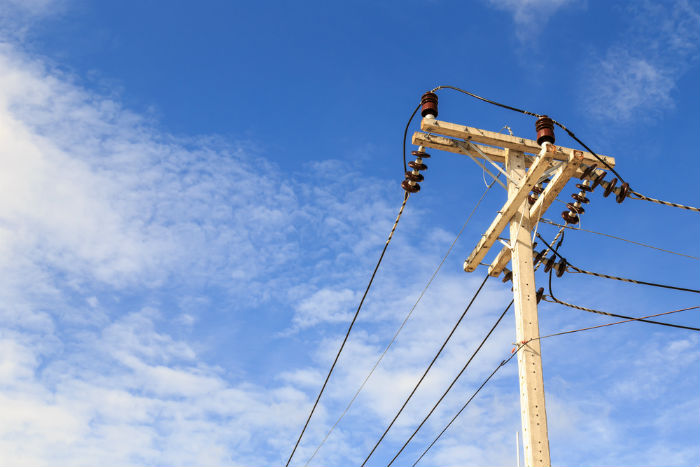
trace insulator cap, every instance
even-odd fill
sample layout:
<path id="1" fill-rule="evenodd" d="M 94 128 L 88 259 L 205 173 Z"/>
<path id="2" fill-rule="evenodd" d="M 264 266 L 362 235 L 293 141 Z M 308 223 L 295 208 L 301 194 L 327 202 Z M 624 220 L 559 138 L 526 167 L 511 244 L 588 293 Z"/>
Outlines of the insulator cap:
<path id="1" fill-rule="evenodd" d="M 544 287 L 540 287 L 536 292 L 536 299 L 537 303 L 539 303 L 543 297 L 544 293 Z"/>
<path id="2" fill-rule="evenodd" d="M 406 191 L 410 193 L 415 193 L 420 191 L 420 185 L 417 183 L 411 185 L 408 180 L 404 180 L 401 184 L 402 188 Z"/>
<path id="3" fill-rule="evenodd" d="M 594 190 L 598 185 L 602 183 L 606 175 L 606 172 L 602 172 L 596 177 L 595 178 L 591 186 L 591 189 Z"/>
<path id="4" fill-rule="evenodd" d="M 421 115 L 424 117 L 431 114 L 435 119 L 438 115 L 438 99 L 437 95 L 431 92 L 426 92 L 421 98 Z"/>
<path id="5" fill-rule="evenodd" d="M 595 176 L 595 172 L 593 171 L 597 168 L 597 164 L 592 164 L 594 165 L 587 166 L 580 178 L 580 180 L 584 180 Z"/>
<path id="6" fill-rule="evenodd" d="M 581 195 L 577 193 L 575 193 L 571 195 L 572 198 L 579 202 L 584 204 L 588 204 L 590 201 L 585 195 Z"/>
<path id="7" fill-rule="evenodd" d="M 413 155 L 413 156 L 421 158 L 428 158 L 432 157 L 427 153 L 423 151 L 419 151 L 415 150 L 410 153 Z"/>
<path id="8" fill-rule="evenodd" d="M 616 199 L 617 203 L 622 203 L 627 196 L 629 192 L 629 184 L 625 181 L 620 187 L 618 194 L 617 193 Z"/>
<path id="9" fill-rule="evenodd" d="M 416 170 L 421 171 L 427 170 L 428 167 L 425 164 L 414 161 L 410 161 L 408 164 L 408 166 Z"/>
<path id="10" fill-rule="evenodd" d="M 585 213 L 585 209 L 583 207 L 579 206 L 577 206 L 573 203 L 567 203 L 567 206 L 571 212 L 573 212 L 577 214 L 583 214 Z"/>
<path id="11" fill-rule="evenodd" d="M 504 283 L 512 280 L 512 275 L 513 275 L 512 271 L 505 269 L 504 270 L 504 275 L 502 279 L 503 284 Z"/>
<path id="12" fill-rule="evenodd" d="M 616 185 L 618 180 L 617 178 L 613 178 L 607 185 L 603 194 L 604 197 L 608 197 L 613 191 Z"/>
<path id="13" fill-rule="evenodd" d="M 554 144 L 555 140 L 553 120 L 545 115 L 537 119 L 536 123 L 537 139 L 537 143 L 541 146 L 544 142 L 548 142 Z"/>
<path id="14" fill-rule="evenodd" d="M 562 259 L 560 262 L 555 265 L 554 269 L 557 277 L 562 277 L 566 270 L 567 264 L 567 263 L 566 259 Z"/>
<path id="15" fill-rule="evenodd" d="M 569 211 L 563 211 L 561 215 L 565 222 L 569 224 L 576 224 L 579 222 L 579 218 L 577 214 L 573 214 Z"/>
<path id="16" fill-rule="evenodd" d="M 410 181 L 417 182 L 421 182 L 424 180 L 424 176 L 421 174 L 415 174 L 411 171 L 406 171 L 405 174 L 405 178 Z"/>

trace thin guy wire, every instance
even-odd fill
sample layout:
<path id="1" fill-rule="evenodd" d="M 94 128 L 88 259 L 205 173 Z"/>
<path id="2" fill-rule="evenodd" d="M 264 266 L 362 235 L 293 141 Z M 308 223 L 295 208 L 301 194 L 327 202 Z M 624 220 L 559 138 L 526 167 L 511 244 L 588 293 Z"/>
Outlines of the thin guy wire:
<path id="1" fill-rule="evenodd" d="M 693 256 L 657 247 L 639 242 L 612 235 L 590 230 L 559 224 L 548 219 L 542 218 L 541 221 L 549 224 L 555 226 L 566 228 L 573 230 L 578 230 L 603 236 L 634 244 L 640 246 L 668 253 L 674 254 L 680 256 L 685 257 L 696 260 L 700 260 L 700 258 Z"/>
<path id="2" fill-rule="evenodd" d="M 395 221 L 376 265 L 361 300 L 350 324 L 340 347 L 336 355 L 332 365 L 326 377 L 322 387 L 316 399 L 302 430 L 286 463 L 286 467 L 288 467 L 308 425 L 328 382 L 331 375 L 346 343 L 350 333 L 354 325 L 380 265 L 387 249 L 392 239 L 407 202 L 410 195 L 408 192 L 405 192 L 403 201 Z"/>
<path id="3" fill-rule="evenodd" d="M 643 320 L 649 318 L 661 316 L 700 308 L 700 306 L 694 306 L 661 313 L 649 315 L 637 318 L 632 318 L 620 321 L 593 326 L 577 329 L 555 333 L 530 339 L 527 342 L 568 334 L 601 328 L 620 324 Z M 700 329 L 692 329 L 695 331 L 700 331 Z"/>
<path id="4" fill-rule="evenodd" d="M 420 385 L 447 344 L 480 292 L 490 276 L 487 273 L 481 284 L 471 299 L 468 305 L 456 323 L 427 368 L 403 404 L 370 452 L 360 466 L 364 467 L 367 462 L 384 438 L 417 390 Z"/>
<path id="5" fill-rule="evenodd" d="M 472 354 L 464 366 L 441 396 L 411 435 L 389 463 L 386 467 L 390 467 L 411 441 L 447 395 L 457 381 L 462 375 L 501 321 L 515 301 L 511 299 L 511 301 L 502 313 L 484 338 L 476 349 Z"/>
<path id="6" fill-rule="evenodd" d="M 634 190 L 631 194 L 635 196 L 628 196 L 629 198 L 634 199 L 638 199 L 652 202 L 660 204 L 692 211 L 700 212 L 700 208 L 688 206 L 676 203 L 661 200 L 649 197 L 635 191 Z"/>
<path id="7" fill-rule="evenodd" d="M 518 352 L 514 350 L 508 358 L 501 361 L 501 362 L 494 370 L 482 383 L 476 391 L 471 396 L 467 401 L 453 417 L 450 421 L 437 436 L 412 465 L 412 467 L 415 467 L 418 463 L 442 436 L 452 424 L 481 390 L 485 386 L 501 367 L 505 366 Z"/>
<path id="8" fill-rule="evenodd" d="M 680 287 L 657 283 L 642 281 L 633 279 L 625 278 L 598 273 L 581 269 L 573 265 L 567 261 L 567 269 L 577 273 L 592 275 L 598 277 L 615 280 L 631 283 L 656 287 L 676 290 L 696 293 L 700 294 L 700 290 Z M 565 261 L 565 258 L 555 250 L 552 251 L 561 259 Z M 546 241 L 538 232 L 537 236 L 546 243 Z"/>
<path id="9" fill-rule="evenodd" d="M 412 315 L 415 309 L 434 280 L 458 240 L 486 195 L 496 182 L 495 178 L 481 196 L 472 210 L 439 264 L 424 287 L 419 296 L 390 341 L 346 407 L 342 413 L 327 433 L 312 455 L 305 463 L 305 467 L 307 467 L 327 440 L 336 427 L 347 413 L 386 354 L 398 337 L 405 325 Z"/>

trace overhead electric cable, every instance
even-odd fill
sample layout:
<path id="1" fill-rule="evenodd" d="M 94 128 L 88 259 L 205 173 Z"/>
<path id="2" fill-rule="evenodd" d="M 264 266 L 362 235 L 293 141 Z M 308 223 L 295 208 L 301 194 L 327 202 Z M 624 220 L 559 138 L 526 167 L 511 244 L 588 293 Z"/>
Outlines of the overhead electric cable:
<path id="1" fill-rule="evenodd" d="M 417 299 L 405 317 L 403 321 L 386 347 L 379 357 L 366 377 L 349 402 L 344 410 L 326 434 L 309 459 L 305 462 L 305 467 L 307 467 L 327 440 L 336 427 L 345 416 L 388 351 L 394 343 L 419 303 L 437 275 L 458 240 L 486 195 L 496 182 L 495 178 L 482 194 L 445 254 L 430 278 L 422 290 Z"/>
<path id="2" fill-rule="evenodd" d="M 337 353 L 320 391 L 309 414 L 302 430 L 288 459 L 285 466 L 288 467 L 308 425 L 323 393 L 347 341 L 350 333 L 354 325 L 380 265 L 387 249 L 392 239 L 409 197 L 409 193 L 405 191 L 403 201 L 395 221 L 377 262 L 361 300 L 349 326 L 341 345 Z"/>
<path id="3" fill-rule="evenodd" d="M 643 200 L 655 203 L 664 205 L 693 211 L 700 212 L 700 208 L 694 207 L 657 199 L 649 197 L 635 191 L 630 194 L 633 196 L 628 196 L 629 198 Z"/>
<path id="4" fill-rule="evenodd" d="M 566 228 L 572 230 L 578 231 L 582 231 L 599 235 L 611 238 L 630 243 L 652 249 L 696 260 L 700 260 L 700 258 L 693 256 L 669 250 L 657 247 L 639 242 L 608 234 L 576 227 L 567 224 L 567 225 L 560 224 L 544 218 L 541 218 L 540 221 L 555 226 L 562 228 Z"/>
<path id="5" fill-rule="evenodd" d="M 412 465 L 412 467 L 415 467 L 418 463 L 435 444 L 470 403 L 496 373 L 501 368 L 507 364 L 518 352 L 514 350 L 508 358 L 501 361 L 493 371 L 482 383 L 467 401 L 453 417 L 443 429 Z"/>
<path id="6" fill-rule="evenodd" d="M 554 249 L 553 253 L 561 259 L 566 260 L 567 270 L 571 270 L 571 272 L 580 273 L 594 276 L 631 283 L 656 287 L 676 290 L 696 293 L 700 294 L 700 290 L 674 286 L 626 278 L 625 278 L 584 270 L 573 265 Z M 546 241 L 538 232 L 537 236 L 546 243 Z"/>
<path id="7" fill-rule="evenodd" d="M 469 303 L 455 324 L 447 337 L 442 344 L 440 348 L 424 372 L 405 401 L 392 420 L 361 465 L 361 467 L 364 467 L 395 422 L 419 387 L 451 338 L 459 325 L 481 291 L 490 276 L 487 274 L 477 290 L 472 297 Z"/>
<path id="8" fill-rule="evenodd" d="M 421 106 L 420 102 L 414 110 L 409 119 L 405 127 L 403 138 L 403 148 L 402 152 L 403 156 L 403 160 L 404 172 L 408 171 L 407 167 L 406 156 L 406 142 L 408 130 L 412 120 L 417 112 Z"/>
<path id="9" fill-rule="evenodd" d="M 514 302 L 512 299 L 511 301 L 501 314 L 484 338 L 460 371 L 455 377 L 442 395 L 403 445 L 389 463 L 386 467 L 390 467 L 407 446 L 440 404 L 457 381 L 459 379 L 486 342 L 508 311 Z"/>

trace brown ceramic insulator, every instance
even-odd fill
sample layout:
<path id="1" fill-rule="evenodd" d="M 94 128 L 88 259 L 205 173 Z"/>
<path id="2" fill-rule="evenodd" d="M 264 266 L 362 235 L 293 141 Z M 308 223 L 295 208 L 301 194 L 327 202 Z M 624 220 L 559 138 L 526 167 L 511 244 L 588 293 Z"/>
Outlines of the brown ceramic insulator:
<path id="1" fill-rule="evenodd" d="M 421 115 L 424 117 L 431 114 L 435 119 L 438 115 L 438 99 L 437 95 L 431 92 L 426 92 L 421 98 Z"/>
<path id="2" fill-rule="evenodd" d="M 607 185 L 603 194 L 604 197 L 608 197 L 613 191 L 616 185 L 618 180 L 617 178 L 613 178 Z"/>
<path id="3" fill-rule="evenodd" d="M 579 222 L 579 218 L 577 214 L 572 213 L 569 211 L 563 211 L 561 215 L 565 222 L 569 224 L 576 224 Z"/>
<path id="4" fill-rule="evenodd" d="M 502 282 L 504 283 L 512 280 L 512 275 L 513 275 L 512 271 L 508 270 L 504 270 L 504 277 L 502 278 Z"/>
<path id="5" fill-rule="evenodd" d="M 555 256 L 553 256 L 544 261 L 544 271 L 545 273 L 550 271 L 554 265 L 555 263 Z"/>
<path id="6" fill-rule="evenodd" d="M 553 120 L 545 115 L 537 119 L 536 123 L 537 139 L 537 143 L 541 146 L 544 142 L 548 142 L 552 144 L 555 142 L 554 127 Z"/>
<path id="7" fill-rule="evenodd" d="M 587 192 L 591 192 L 592 190 L 591 186 L 578 183 L 580 184 L 576 184 L 576 187 L 581 190 Z"/>
<path id="8" fill-rule="evenodd" d="M 587 204 L 591 201 L 584 195 L 579 194 L 581 193 L 575 193 L 571 195 L 572 198 L 579 202 L 585 204 Z"/>
<path id="9" fill-rule="evenodd" d="M 540 287 L 536 292 L 536 302 L 539 303 L 543 297 L 544 293 L 544 287 Z"/>
<path id="10" fill-rule="evenodd" d="M 571 212 L 578 214 L 582 214 L 585 213 L 585 209 L 584 208 L 573 203 L 567 203 L 567 206 Z"/>
<path id="11" fill-rule="evenodd" d="M 422 151 L 412 151 L 411 154 L 416 157 L 423 158 L 428 158 L 432 157 L 427 153 Z"/>
<path id="12" fill-rule="evenodd" d="M 629 192 L 629 184 L 625 181 L 620 187 L 618 194 L 617 193 L 616 199 L 617 203 L 622 203 L 627 196 Z"/>
<path id="13" fill-rule="evenodd" d="M 597 168 L 597 164 L 592 164 L 594 165 L 588 166 L 586 168 L 580 177 L 580 180 L 584 180 L 589 178 L 595 176 L 595 172 L 593 171 Z"/>
<path id="14" fill-rule="evenodd" d="M 533 260 L 533 266 L 536 266 L 542 259 L 546 251 L 544 248 L 543 250 L 542 250 L 536 254 Z"/>
<path id="15" fill-rule="evenodd" d="M 534 186 L 533 187 L 531 191 L 535 193 L 539 194 L 543 193 L 544 189 L 543 187 L 538 184 Z"/>
<path id="16" fill-rule="evenodd" d="M 420 191 L 420 185 L 417 183 L 411 185 L 408 180 L 404 180 L 401 184 L 402 188 L 406 191 L 410 193 L 415 193 L 419 191 Z"/>
<path id="17" fill-rule="evenodd" d="M 405 178 L 410 181 L 417 182 L 421 182 L 424 180 L 424 176 L 421 174 L 415 174 L 411 171 L 406 171 L 405 174 Z"/>
<path id="18" fill-rule="evenodd" d="M 559 263 L 556 264 L 554 269 L 557 277 L 562 277 L 566 270 L 567 263 L 566 259 L 562 259 Z"/>
<path id="19" fill-rule="evenodd" d="M 536 202 L 538 196 L 528 195 L 527 199 L 529 204 L 532 205 Z"/>
<path id="20" fill-rule="evenodd" d="M 602 183 L 606 175 L 606 173 L 605 172 L 601 172 L 593 181 L 592 186 L 591 184 L 591 189 L 594 190 L 598 185 Z"/>
<path id="21" fill-rule="evenodd" d="M 428 167 L 425 164 L 414 161 L 410 161 L 408 164 L 408 166 L 416 170 L 421 171 L 427 170 Z"/>

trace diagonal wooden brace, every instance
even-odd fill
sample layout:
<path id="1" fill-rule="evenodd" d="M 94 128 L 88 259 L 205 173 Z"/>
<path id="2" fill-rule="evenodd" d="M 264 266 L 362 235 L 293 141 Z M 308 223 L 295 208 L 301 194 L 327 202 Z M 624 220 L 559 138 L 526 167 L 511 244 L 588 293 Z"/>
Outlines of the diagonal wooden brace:
<path id="1" fill-rule="evenodd" d="M 534 204 L 530 208 L 530 230 L 534 227 L 556 198 L 566 185 L 570 178 L 576 173 L 584 159 L 583 152 L 575 150 L 570 155 L 568 162 L 560 168 Z M 511 250 L 504 246 L 488 268 L 488 274 L 495 277 L 499 275 L 511 259 Z"/>
<path id="2" fill-rule="evenodd" d="M 507 200 L 501 210 L 464 263 L 464 271 L 469 272 L 474 271 L 496 241 L 501 233 L 508 224 L 513 216 L 520 207 L 533 187 L 549 166 L 553 153 L 549 151 L 541 151 L 540 155 L 528 170 L 526 175 L 516 193 Z M 551 145 L 545 145 L 550 149 L 557 150 Z M 506 151 L 513 151 L 509 149 Z"/>

